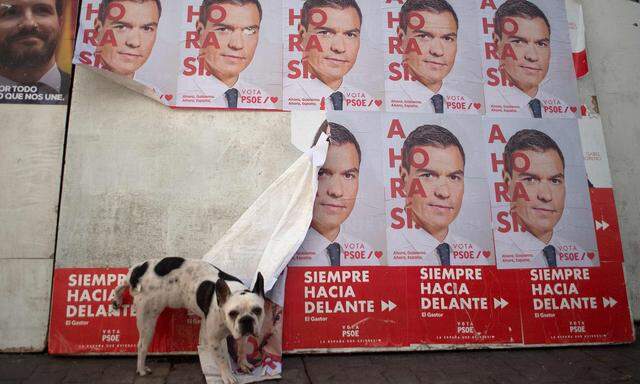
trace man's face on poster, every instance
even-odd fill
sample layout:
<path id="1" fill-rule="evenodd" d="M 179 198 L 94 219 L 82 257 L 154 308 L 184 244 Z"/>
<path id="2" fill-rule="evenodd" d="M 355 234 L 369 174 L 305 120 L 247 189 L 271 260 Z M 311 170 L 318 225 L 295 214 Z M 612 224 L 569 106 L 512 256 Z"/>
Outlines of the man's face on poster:
<path id="1" fill-rule="evenodd" d="M 123 0 L 114 2 L 109 5 L 110 11 L 104 22 L 96 19 L 95 26 L 98 33 L 98 42 L 102 41 L 107 33 L 112 34 L 115 42 L 110 42 L 106 38 L 104 44 L 99 45 L 96 49 L 96 56 L 100 56 L 101 60 L 105 68 L 115 73 L 132 78 L 135 73 L 149 58 L 156 40 L 157 30 L 160 15 L 160 11 L 154 0 L 141 1 L 133 1 Z"/>
<path id="2" fill-rule="evenodd" d="M 449 12 L 438 13 L 425 11 L 411 11 L 409 15 L 406 31 L 398 27 L 398 35 L 400 39 L 403 55 L 403 61 L 409 68 L 412 75 L 424 85 L 431 88 L 440 87 L 442 81 L 450 72 L 454 65 L 457 52 L 457 33 L 458 27 L 454 16 Z"/>
<path id="3" fill-rule="evenodd" d="M 555 226 L 561 218 L 564 210 L 566 190 L 563 162 L 557 151 L 551 149 L 544 151 L 524 150 L 515 152 L 513 158 L 514 165 L 511 176 L 505 172 L 504 177 L 508 187 L 511 200 L 511 212 L 516 214 L 519 220 L 531 234 L 541 239 L 545 237 L 549 238 Z M 522 188 L 526 193 L 526 197 L 522 192 Z M 527 163 L 524 159 L 528 159 L 528 169 Z M 516 191 L 518 185 L 522 186 Z"/>
<path id="4" fill-rule="evenodd" d="M 400 173 L 405 194 L 405 207 L 419 225 L 432 235 L 448 230 L 449 225 L 453 222 L 458 215 L 461 208 L 464 192 L 464 160 L 458 147 L 454 145 L 443 148 L 429 145 L 430 146 L 415 146 L 411 151 L 413 160 L 408 170 L 401 166 Z M 428 154 L 428 160 L 425 159 L 424 153 Z"/>
<path id="5" fill-rule="evenodd" d="M 221 80 L 235 80 L 244 69 L 252 62 L 259 41 L 260 14 L 256 5 L 251 3 L 240 5 L 224 3 L 209 7 L 209 15 L 206 25 L 198 21 L 196 26 L 199 36 L 199 41 L 201 48 L 199 55 L 204 58 L 208 70 Z M 224 9 L 223 13 L 220 9 Z"/>
<path id="6" fill-rule="evenodd" d="M 0 4 L 0 66 L 10 68 L 36 68 L 47 64 L 52 58 L 56 49 L 61 27 L 60 17 L 57 13 L 55 0 L 2 0 Z"/>
<path id="7" fill-rule="evenodd" d="M 328 148 L 326 160 L 318 175 L 318 190 L 314 204 L 312 226 L 321 232 L 326 232 L 337 229 L 350 215 L 354 207 L 359 185 L 359 157 L 355 145 L 351 143 L 332 144 Z"/>
<path id="8" fill-rule="evenodd" d="M 326 84 L 339 83 L 355 64 L 360 46 L 361 20 L 356 9 L 352 7 L 341 9 L 329 7 L 311 8 L 309 15 L 309 23 L 307 27 L 300 25 L 299 30 L 302 39 L 303 55 L 303 61 L 308 65 L 311 72 Z"/>
<path id="9" fill-rule="evenodd" d="M 530 19 L 522 17 L 510 17 L 505 20 L 501 35 L 494 34 L 494 41 L 497 45 L 497 49 L 500 65 L 514 85 L 526 93 L 531 92 L 531 97 L 538 87 L 546 77 L 549 68 L 551 52 L 550 45 L 550 29 L 541 17 Z"/>

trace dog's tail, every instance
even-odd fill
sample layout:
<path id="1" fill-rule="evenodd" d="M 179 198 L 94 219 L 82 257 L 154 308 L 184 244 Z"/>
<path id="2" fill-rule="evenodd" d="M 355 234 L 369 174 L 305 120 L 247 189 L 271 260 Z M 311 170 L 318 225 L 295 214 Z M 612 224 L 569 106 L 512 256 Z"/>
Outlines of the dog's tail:
<path id="1" fill-rule="evenodd" d="M 114 297 L 111 304 L 113 309 L 117 310 L 122 306 L 123 300 L 123 295 L 126 289 L 129 288 L 129 284 L 128 279 L 126 279 L 119 285 L 118 285 L 114 292 Z"/>

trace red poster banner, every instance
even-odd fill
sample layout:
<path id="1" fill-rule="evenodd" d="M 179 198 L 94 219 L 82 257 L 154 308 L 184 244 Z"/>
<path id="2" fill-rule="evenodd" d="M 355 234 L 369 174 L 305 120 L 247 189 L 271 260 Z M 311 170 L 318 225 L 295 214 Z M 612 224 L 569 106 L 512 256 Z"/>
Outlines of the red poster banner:
<path id="1" fill-rule="evenodd" d="M 596 238 L 601 261 L 606 262 L 617 262 L 622 263 L 624 259 L 617 214 L 613 190 L 612 188 L 590 188 L 590 195 L 596 232 Z"/>
<path id="2" fill-rule="evenodd" d="M 120 280 L 126 278 L 127 268 L 66 268 L 55 270 L 54 278 L 49 338 L 49 353 L 56 354 L 135 353 L 138 336 L 135 320 L 135 312 L 131 304 L 131 299 L 127 293 L 122 309 L 114 310 L 110 305 L 114 290 Z M 159 318 L 153 340 L 150 349 L 151 353 L 184 352 L 196 351 L 197 346 L 200 318 L 194 315 L 189 315 L 186 310 L 178 310 L 166 309 Z"/>
<path id="3" fill-rule="evenodd" d="M 289 267 L 286 291 L 283 350 L 288 353 L 309 350 L 365 350 L 373 348 L 404 349 L 419 349 L 421 345 L 523 345 L 563 345 L 579 343 L 608 343 L 633 341 L 633 333 L 621 264 L 606 262 L 597 268 L 579 268 L 498 270 L 493 267 L 373 267 L 364 268 Z M 72 268 L 55 270 L 49 342 L 49 352 L 53 354 L 86 354 L 135 353 L 138 335 L 131 301 L 128 296 L 120 310 L 110 309 L 110 301 L 118 281 L 125 276 L 126 268 Z M 151 347 L 151 353 L 180 353 L 196 351 L 200 319 L 184 311 L 167 309 L 160 317 Z"/>
<path id="4" fill-rule="evenodd" d="M 520 270 L 517 278 L 522 312 L 522 328 L 525 344 L 538 344 L 542 345 L 557 344 L 630 342 L 633 338 L 633 329 L 631 321 L 622 266 L 618 263 L 604 263 L 598 268 L 573 268 Z"/>
<path id="5" fill-rule="evenodd" d="M 288 271 L 286 288 L 283 350 L 287 351 L 311 349 L 323 349 L 399 347 L 406 345 L 406 274 L 404 268 L 377 267 L 363 268 L 291 267 Z"/>
<path id="6" fill-rule="evenodd" d="M 430 267 L 407 268 L 407 321 L 408 343 L 416 344 L 508 344 L 521 342 L 520 315 L 516 286 L 515 273 L 509 270 L 498 271 L 494 267 L 452 268 Z"/>

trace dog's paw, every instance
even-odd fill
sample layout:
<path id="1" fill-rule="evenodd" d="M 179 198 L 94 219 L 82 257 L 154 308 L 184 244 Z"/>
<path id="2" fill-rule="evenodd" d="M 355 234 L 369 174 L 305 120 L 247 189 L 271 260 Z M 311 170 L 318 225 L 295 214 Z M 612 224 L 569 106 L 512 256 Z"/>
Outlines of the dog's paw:
<path id="1" fill-rule="evenodd" d="M 241 371 L 248 374 L 252 372 L 254 368 L 247 360 L 246 357 L 245 359 L 238 361 L 238 366 Z"/>
<path id="2" fill-rule="evenodd" d="M 226 384 L 236 384 L 239 382 L 238 381 L 234 374 L 230 372 L 221 372 L 221 378 L 223 383 Z"/>
<path id="3" fill-rule="evenodd" d="M 144 367 L 144 370 L 137 370 L 138 375 L 141 376 L 145 376 L 152 373 L 152 370 L 148 367 Z"/>

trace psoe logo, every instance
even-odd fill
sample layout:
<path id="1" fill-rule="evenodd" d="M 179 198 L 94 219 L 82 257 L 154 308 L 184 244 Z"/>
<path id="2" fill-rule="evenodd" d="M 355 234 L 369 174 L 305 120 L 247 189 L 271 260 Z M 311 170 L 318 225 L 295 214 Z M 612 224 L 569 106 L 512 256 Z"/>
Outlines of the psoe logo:
<path id="1" fill-rule="evenodd" d="M 582 334 L 586 333 L 586 327 L 584 322 L 582 321 L 571 321 L 569 324 L 569 332 L 573 334 Z"/>

